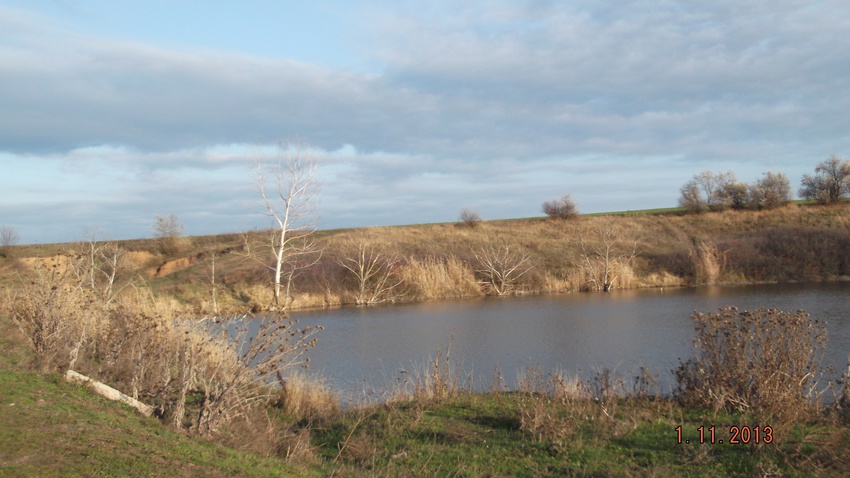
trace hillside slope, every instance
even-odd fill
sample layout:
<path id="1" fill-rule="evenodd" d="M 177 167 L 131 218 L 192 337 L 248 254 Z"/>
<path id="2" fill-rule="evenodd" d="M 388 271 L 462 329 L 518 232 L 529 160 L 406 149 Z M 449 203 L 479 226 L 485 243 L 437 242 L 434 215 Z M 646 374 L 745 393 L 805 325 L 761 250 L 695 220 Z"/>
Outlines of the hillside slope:
<path id="1" fill-rule="evenodd" d="M 567 221 L 536 219 L 484 221 L 473 227 L 457 224 L 436 224 L 321 231 L 314 234 L 315 253 L 297 257 L 294 262 L 302 266 L 293 277 L 291 308 L 318 307 L 348 304 L 422 300 L 495 294 L 514 294 L 728 283 L 836 280 L 850 276 L 850 260 L 842 251 L 850 249 L 850 204 L 827 207 L 791 205 L 776 210 L 709 212 L 697 215 L 675 212 L 590 215 Z M 127 285 L 150 286 L 157 294 L 171 297 L 184 307 L 203 313 L 260 309 L 272 303 L 268 262 L 269 231 L 254 231 L 250 233 L 181 238 L 176 247 L 163 248 L 155 239 L 118 242 L 124 253 L 117 272 L 116 289 Z M 69 265 L 74 257 L 84 261 L 91 243 L 15 247 L 12 256 L 0 262 L 0 280 L 10 284 L 22 280 L 38 268 Z M 357 278 L 356 269 L 370 263 L 374 268 L 373 276 Z"/>

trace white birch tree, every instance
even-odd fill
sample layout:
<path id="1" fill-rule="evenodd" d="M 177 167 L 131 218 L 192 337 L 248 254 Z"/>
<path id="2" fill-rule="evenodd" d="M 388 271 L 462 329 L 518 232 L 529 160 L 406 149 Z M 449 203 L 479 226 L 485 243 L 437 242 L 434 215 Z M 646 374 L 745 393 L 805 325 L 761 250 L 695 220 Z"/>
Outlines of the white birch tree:
<path id="1" fill-rule="evenodd" d="M 273 310 L 285 311 L 291 300 L 292 280 L 299 270 L 314 263 L 319 259 L 307 260 L 308 255 L 316 252 L 311 236 L 315 229 L 314 200 L 318 187 L 316 176 L 318 160 L 305 143 L 281 143 L 274 158 L 259 158 L 256 162 L 256 186 L 261 198 L 263 213 L 271 218 L 273 226 L 268 237 L 268 254 L 261 251 L 251 251 L 250 244 L 246 244 L 247 252 L 266 266 L 272 274 Z"/>

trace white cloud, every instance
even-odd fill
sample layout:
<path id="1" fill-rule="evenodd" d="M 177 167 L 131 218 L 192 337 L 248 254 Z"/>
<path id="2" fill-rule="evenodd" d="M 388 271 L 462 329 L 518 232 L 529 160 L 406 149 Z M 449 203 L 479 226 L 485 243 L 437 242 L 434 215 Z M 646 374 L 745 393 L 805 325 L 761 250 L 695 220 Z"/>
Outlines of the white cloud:
<path id="1" fill-rule="evenodd" d="M 250 174 L 243 175 L 244 159 L 282 140 L 300 138 L 311 143 L 325 160 L 322 208 L 325 226 L 454 219 L 462 205 L 478 207 L 487 218 L 537 214 L 540 201 L 571 191 L 584 211 L 674 205 L 679 184 L 701 169 L 735 169 L 741 179 L 753 179 L 768 169 L 785 171 L 792 180 L 832 153 L 847 155 L 850 144 L 845 118 L 850 102 L 850 44 L 841 40 L 850 29 L 850 8 L 842 2 L 726 0 L 709 3 L 649 0 L 610 4 L 596 2 L 488 1 L 382 2 L 349 18 L 361 35 L 354 45 L 367 56 L 353 62 L 375 66 L 371 75 L 304 62 L 201 49 L 176 49 L 97 36 L 25 11 L 0 7 L 0 147 L 5 165 L 28 177 L 43 173 L 56 188 L 32 187 L 26 192 L 8 179 L 0 180 L 6 191 L 18 191 L 19 205 L 77 200 L 115 206 L 116 187 L 126 194 L 127 230 L 140 235 L 140 217 L 173 209 L 192 218 L 214 208 L 240 228 L 247 213 L 235 204 L 250 201 Z M 597 191 L 611 191 L 603 200 Z"/>

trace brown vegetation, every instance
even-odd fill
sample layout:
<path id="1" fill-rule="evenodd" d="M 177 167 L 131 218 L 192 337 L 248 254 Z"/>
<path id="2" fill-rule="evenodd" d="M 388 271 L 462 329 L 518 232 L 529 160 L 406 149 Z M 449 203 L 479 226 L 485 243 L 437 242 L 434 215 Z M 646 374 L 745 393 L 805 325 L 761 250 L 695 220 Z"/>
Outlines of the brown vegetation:
<path id="1" fill-rule="evenodd" d="M 772 210 L 730 210 L 694 215 L 680 213 L 584 216 L 572 221 L 547 221 L 536 219 L 479 222 L 475 228 L 444 224 L 369 228 L 357 230 L 320 231 L 314 235 L 315 249 L 326 251 L 321 255 L 301 256 L 300 271 L 291 284 L 291 308 L 320 307 L 348 304 L 367 304 L 504 294 L 595 290 L 641 287 L 664 287 L 703 284 L 841 279 L 850 276 L 850 258 L 843 252 L 850 248 L 850 206 L 843 204 L 824 207 L 789 205 Z M 152 289 L 158 296 L 174 298 L 174 306 L 196 315 L 264 310 L 274 303 L 273 288 L 275 271 L 246 256 L 246 244 L 268 240 L 268 232 L 256 231 L 243 235 L 185 238 L 187 255 L 177 258 L 163 255 L 154 241 L 115 241 L 123 251 L 114 280 L 116 289 L 131 286 Z M 0 280 L 12 286 L 32 278 L 39 267 L 54 263 L 60 269 L 85 258 L 83 245 L 17 246 L 16 258 L 0 261 Z M 108 269 L 101 258 L 96 261 L 97 268 Z M 101 287 L 106 277 L 99 273 Z"/>
<path id="2" fill-rule="evenodd" d="M 814 413 L 817 409 L 823 356 L 826 344 L 826 325 L 803 311 L 794 313 L 764 308 L 753 311 L 740 311 L 734 307 L 727 307 L 710 314 L 696 313 L 692 316 L 696 331 L 694 340 L 695 358 L 681 365 L 676 371 L 680 397 L 687 404 L 702 408 L 737 411 L 753 415 L 761 423 L 770 423 L 778 434 L 785 435 L 793 426 Z"/>
<path id="3" fill-rule="evenodd" d="M 154 408 L 157 416 L 175 429 L 188 431 L 209 438 L 242 436 L 236 430 L 244 429 L 261 436 L 268 436 L 268 419 L 258 417 L 273 397 L 279 396 L 288 413 L 296 415 L 331 412 L 336 406 L 328 393 L 307 394 L 304 380 L 295 381 L 301 386 L 278 391 L 269 386 L 272 381 L 283 381 L 288 372 L 304 362 L 303 353 L 315 345 L 314 335 L 321 328 L 298 328 L 294 322 L 277 317 L 250 318 L 246 316 L 211 319 L 179 319 L 172 300 L 158 300 L 147 289 L 129 288 L 119 293 L 105 290 L 88 280 L 86 262 L 71 258 L 36 268 L 29 282 L 4 296 L 2 315 L 10 317 L 23 334 L 32 352 L 31 367 L 47 372 L 74 369 L 105 383 Z M 262 446 L 275 447 L 272 438 Z M 252 439 L 252 446 L 261 444 Z"/>

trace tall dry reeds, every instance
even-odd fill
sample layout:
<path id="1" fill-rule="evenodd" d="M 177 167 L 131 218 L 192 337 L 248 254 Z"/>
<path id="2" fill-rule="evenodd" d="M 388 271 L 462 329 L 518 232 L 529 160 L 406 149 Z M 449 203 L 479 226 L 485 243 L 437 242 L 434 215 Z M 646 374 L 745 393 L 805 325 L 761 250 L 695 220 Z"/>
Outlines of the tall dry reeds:
<path id="1" fill-rule="evenodd" d="M 723 272 L 725 265 L 725 256 L 723 252 L 718 250 L 717 246 L 712 241 L 701 241 L 691 252 L 692 259 L 695 265 L 696 277 L 696 283 L 702 285 L 709 285 L 717 283 Z"/>
<path id="2" fill-rule="evenodd" d="M 481 295 L 481 290 L 477 282 L 472 268 L 466 263 L 454 256 L 440 258 L 433 256 L 428 256 L 424 258 L 411 258 L 399 267 L 399 273 L 410 294 L 415 298 L 422 299 L 431 299 Z"/>

